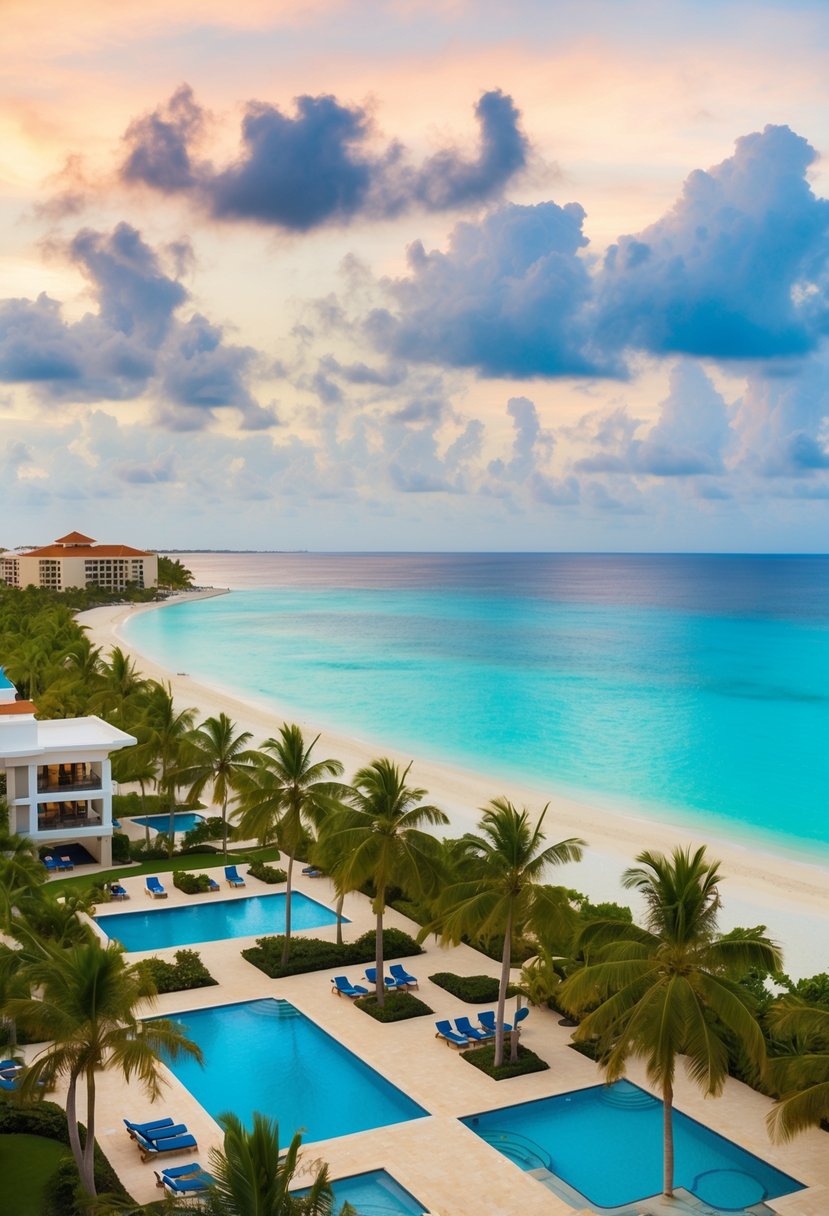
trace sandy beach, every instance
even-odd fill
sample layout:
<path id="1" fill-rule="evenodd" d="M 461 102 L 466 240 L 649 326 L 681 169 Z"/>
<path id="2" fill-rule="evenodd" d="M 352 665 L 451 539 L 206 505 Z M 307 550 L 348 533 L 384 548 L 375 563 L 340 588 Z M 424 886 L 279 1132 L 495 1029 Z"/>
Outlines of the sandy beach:
<path id="1" fill-rule="evenodd" d="M 183 597 L 189 600 L 220 593 L 202 590 L 158 604 L 102 607 L 80 614 L 79 621 L 106 654 L 116 644 L 133 655 L 143 675 L 170 683 L 177 704 L 195 707 L 201 719 L 224 711 L 242 728 L 251 731 L 256 743 L 274 734 L 283 720 L 298 721 L 309 738 L 320 732 L 318 755 L 340 758 L 348 774 L 380 755 L 389 755 L 403 764 L 413 761 L 411 777 L 450 818 L 449 834 L 474 829 L 479 808 L 495 796 L 506 795 L 516 803 L 538 811 L 550 801 L 545 828 L 549 841 L 577 836 L 589 843 L 583 862 L 557 869 L 555 879 L 594 898 L 634 903 L 630 893 L 623 890 L 618 877 L 642 848 L 665 852 L 678 844 L 708 844 L 710 854 L 723 864 L 721 927 L 764 924 L 783 947 L 786 971 L 795 978 L 829 969 L 829 867 L 725 838 L 661 822 L 631 806 L 610 807 L 527 784 L 506 783 L 484 772 L 467 770 L 385 747 L 381 741 L 363 740 L 326 730 L 285 707 L 249 700 L 231 690 L 198 682 L 188 675 L 169 671 L 129 644 L 123 632 L 124 623 L 139 612 L 163 610 Z"/>

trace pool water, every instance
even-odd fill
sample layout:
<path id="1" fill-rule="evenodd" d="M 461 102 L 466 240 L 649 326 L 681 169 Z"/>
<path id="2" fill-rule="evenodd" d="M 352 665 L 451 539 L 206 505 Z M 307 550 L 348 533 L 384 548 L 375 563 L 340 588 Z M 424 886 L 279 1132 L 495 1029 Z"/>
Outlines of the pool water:
<path id="1" fill-rule="evenodd" d="M 609 1087 L 603 1085 L 463 1118 L 462 1123 L 525 1170 L 548 1170 L 600 1207 L 611 1207 L 641 1200 L 662 1191 L 662 1103 L 624 1079 Z M 675 1187 L 685 1187 L 702 1201 L 727 1211 L 736 1211 L 802 1189 L 802 1184 L 676 1110 L 673 1119 L 675 1147 Z"/>
<path id="2" fill-rule="evenodd" d="M 186 1012 L 175 1017 L 186 1035 L 202 1047 L 204 1067 L 185 1057 L 166 1063 L 174 1074 L 213 1118 L 231 1109 L 250 1129 L 255 1110 L 279 1121 L 280 1143 L 286 1147 L 295 1132 L 302 1129 L 305 1144 L 423 1117 L 427 1112 L 285 1000 L 267 999 Z M 397 1211 L 421 1211 L 416 1208 Z"/>
<path id="3" fill-rule="evenodd" d="M 202 902 L 182 907 L 160 908 L 156 906 L 143 911 L 95 916 L 95 921 L 108 937 L 116 939 L 129 951 L 142 951 L 250 936 L 284 933 L 286 898 L 285 892 L 223 900 L 211 895 L 210 902 Z M 334 911 L 296 890 L 292 894 L 292 931 L 322 927 L 337 923 Z M 167 887 L 172 887 L 172 876 L 162 873 L 159 880 Z"/>
<path id="4" fill-rule="evenodd" d="M 174 833 L 178 834 L 190 831 L 204 820 L 203 816 L 194 812 L 174 812 Z M 158 832 L 168 833 L 170 818 L 169 814 L 157 814 L 144 817 L 133 817 L 132 822 L 139 825 L 151 828 Z"/>
<path id="5" fill-rule="evenodd" d="M 427 1209 L 383 1169 L 335 1180 L 331 1184 L 335 1199 L 333 1211 L 338 1212 L 344 1203 L 348 1202 L 355 1211 L 356 1216 L 422 1216 Z M 302 1195 L 307 1194 L 307 1188 L 295 1193 Z"/>

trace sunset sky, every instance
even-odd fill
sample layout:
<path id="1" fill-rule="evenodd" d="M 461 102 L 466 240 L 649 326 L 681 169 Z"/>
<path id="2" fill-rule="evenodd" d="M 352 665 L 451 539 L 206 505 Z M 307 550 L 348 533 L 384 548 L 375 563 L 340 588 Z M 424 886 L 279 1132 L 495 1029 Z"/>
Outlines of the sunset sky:
<path id="1" fill-rule="evenodd" d="M 0 111 L 0 546 L 45 543 L 69 530 L 156 548 L 826 551 L 829 534 L 829 118 L 829 4 L 824 0 L 439 0 L 80 0 L 4 0 Z"/>

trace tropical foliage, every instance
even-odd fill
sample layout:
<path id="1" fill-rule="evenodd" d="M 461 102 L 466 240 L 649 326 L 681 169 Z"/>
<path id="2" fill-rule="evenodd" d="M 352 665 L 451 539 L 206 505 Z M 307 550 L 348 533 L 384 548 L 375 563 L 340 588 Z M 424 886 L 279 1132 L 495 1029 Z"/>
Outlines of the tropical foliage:
<path id="1" fill-rule="evenodd" d="M 247 731 L 237 731 L 236 724 L 223 711 L 216 717 L 209 717 L 194 731 L 184 730 L 176 755 L 182 765 L 169 774 L 175 785 L 188 786 L 188 800 L 197 801 L 206 789 L 210 788 L 213 802 L 221 806 L 223 830 L 223 854 L 227 856 L 228 834 L 227 808 L 229 800 L 239 786 L 251 763 L 251 757 L 246 748 L 253 736 Z M 174 820 L 171 812 L 169 835 L 174 838 Z"/>

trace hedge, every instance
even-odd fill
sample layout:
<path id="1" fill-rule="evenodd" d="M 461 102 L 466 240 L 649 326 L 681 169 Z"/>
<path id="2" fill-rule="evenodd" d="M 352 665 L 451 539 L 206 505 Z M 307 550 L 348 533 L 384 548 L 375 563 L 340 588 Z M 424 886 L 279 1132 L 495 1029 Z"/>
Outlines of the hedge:
<path id="1" fill-rule="evenodd" d="M 286 871 L 258 860 L 250 863 L 248 870 L 248 874 L 268 884 L 277 884 L 287 882 L 287 875 Z"/>
<path id="2" fill-rule="evenodd" d="M 497 1000 L 499 991 L 499 980 L 486 975 L 461 976 L 452 973 L 440 972 L 429 977 L 432 982 L 446 990 L 461 1001 L 471 1004 L 491 1004 Z"/>
<path id="3" fill-rule="evenodd" d="M 301 937 L 291 939 L 289 960 L 285 966 L 281 966 L 281 957 L 285 939 L 283 935 L 257 939 L 256 946 L 241 951 L 244 958 L 273 979 L 316 970 L 344 968 L 355 964 L 373 963 L 375 956 L 375 932 L 369 930 L 354 942 L 341 945 L 320 939 Z M 424 951 L 409 935 L 397 929 L 388 928 L 383 931 L 383 952 L 385 960 L 419 955 Z"/>
<path id="4" fill-rule="evenodd" d="M 379 1021 L 385 1023 L 395 1022 L 425 1015 L 433 1014 L 433 1010 L 419 998 L 407 992 L 393 991 L 385 993 L 384 1006 L 378 1006 L 376 995 L 370 995 L 356 999 L 353 1004 L 364 1012 Z"/>
<path id="5" fill-rule="evenodd" d="M 187 871 L 174 871 L 172 878 L 174 886 L 187 894 L 207 893 L 210 889 L 211 879 L 207 874 L 197 874 Z"/>
<path id="6" fill-rule="evenodd" d="M 140 961 L 137 965 L 151 975 L 159 994 L 215 985 L 218 983 L 212 976 L 202 961 L 198 953 L 193 950 L 184 949 L 176 951 L 174 964 L 156 957 Z"/>
<path id="7" fill-rule="evenodd" d="M 495 1049 L 494 1043 L 463 1052 L 463 1058 L 469 1063 L 497 1081 L 530 1073 L 547 1070 L 549 1065 L 529 1049 L 519 1045 L 517 1061 L 513 1062 L 509 1059 L 510 1051 L 509 1035 L 505 1035 L 504 1062 L 496 1069 L 494 1065 Z"/>
<path id="8" fill-rule="evenodd" d="M 130 862 L 130 842 L 128 837 L 124 833 L 115 831 L 112 837 L 112 860 L 114 864 L 124 864 Z"/>

